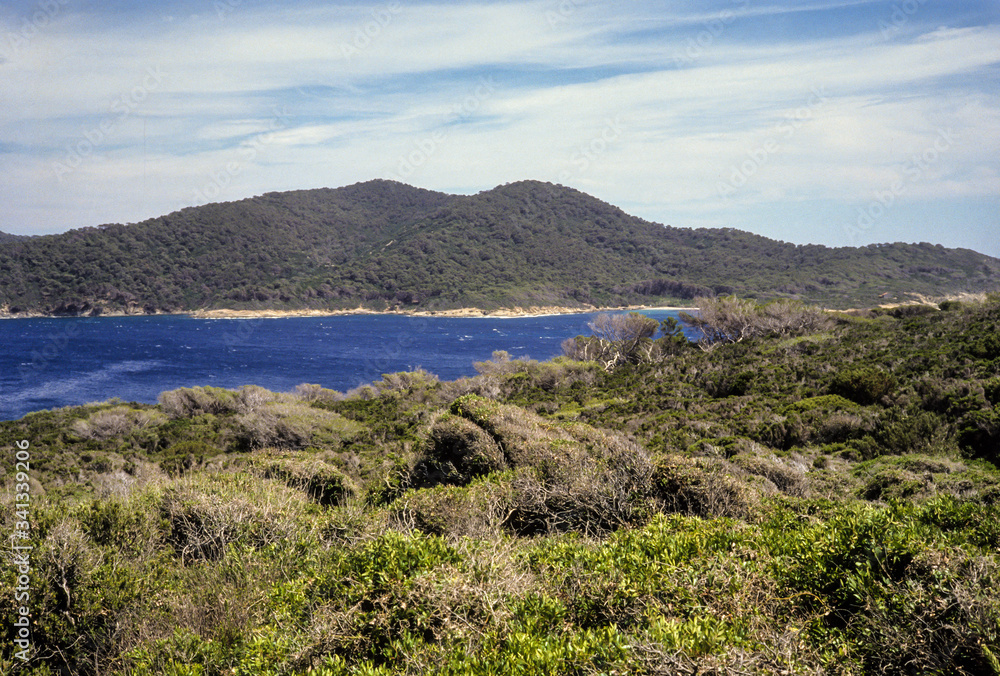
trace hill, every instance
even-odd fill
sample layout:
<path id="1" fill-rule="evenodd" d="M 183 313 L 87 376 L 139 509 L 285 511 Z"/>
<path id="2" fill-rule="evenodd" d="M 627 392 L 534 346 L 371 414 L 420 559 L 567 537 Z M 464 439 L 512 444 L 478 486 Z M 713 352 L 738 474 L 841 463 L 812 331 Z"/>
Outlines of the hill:
<path id="1" fill-rule="evenodd" d="M 32 649 L 22 664 L 13 638 L 0 644 L 0 673 L 40 674 L 352 676 L 523 674 L 905 675 L 1000 674 L 1000 294 L 984 301 L 824 315 L 807 330 L 776 330 L 705 350 L 669 335 L 644 343 L 640 358 L 608 370 L 596 362 L 561 358 L 541 363 L 496 353 L 473 377 L 445 383 L 425 372 L 397 373 L 345 394 L 305 384 L 292 393 L 193 387 L 164 392 L 156 406 L 113 401 L 35 413 L 0 425 L 9 462 L 0 467 L 0 525 L 32 547 L 23 564 L 0 567 L 9 594 L 0 595 L 0 631 L 16 638 L 26 616 Z M 749 310 L 770 314 L 773 304 Z"/>
<path id="2" fill-rule="evenodd" d="M 447 195 L 378 179 L 342 188 L 274 193 L 240 201 L 190 208 L 140 223 L 80 229 L 57 235 L 0 242 L 0 306 L 10 314 L 76 314 L 178 312 L 200 309 L 439 309 L 561 305 L 575 307 L 679 302 L 720 292 L 761 298 L 790 297 L 838 307 L 872 304 L 881 294 L 940 296 L 1000 288 L 1000 261 L 971 251 L 923 244 L 893 244 L 854 248 L 794 245 L 731 229 L 681 229 L 644 221 L 576 190 L 533 181 L 509 184 L 471 196 Z"/>

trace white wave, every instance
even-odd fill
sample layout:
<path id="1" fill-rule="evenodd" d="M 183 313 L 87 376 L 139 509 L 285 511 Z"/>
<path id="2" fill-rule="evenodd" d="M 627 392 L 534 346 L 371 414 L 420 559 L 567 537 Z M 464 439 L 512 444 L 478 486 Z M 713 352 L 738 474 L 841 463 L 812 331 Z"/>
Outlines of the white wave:
<path id="1" fill-rule="evenodd" d="M 79 392 L 127 373 L 136 373 L 150 370 L 162 364 L 161 360 L 128 360 L 107 365 L 97 371 L 67 377 L 50 379 L 27 387 L 8 395 L 6 399 L 13 402 L 23 402 L 35 400 L 43 400 L 52 398 L 63 399 L 68 394 Z"/>

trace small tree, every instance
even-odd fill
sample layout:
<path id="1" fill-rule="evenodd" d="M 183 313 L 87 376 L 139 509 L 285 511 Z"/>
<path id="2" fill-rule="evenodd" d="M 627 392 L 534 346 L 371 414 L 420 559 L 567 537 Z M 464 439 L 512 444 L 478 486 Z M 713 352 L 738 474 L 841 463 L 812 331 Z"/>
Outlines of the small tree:
<path id="1" fill-rule="evenodd" d="M 698 342 L 703 349 L 709 350 L 719 344 L 735 343 L 760 336 L 796 334 L 821 330 L 829 326 L 831 320 L 821 309 L 805 305 L 799 301 L 781 300 L 762 305 L 751 299 L 740 299 L 735 296 L 713 298 L 700 297 L 695 299 L 699 309 L 698 314 L 680 313 L 680 321 L 702 332 L 702 337 Z"/>
<path id="2" fill-rule="evenodd" d="M 678 315 L 684 323 L 699 330 L 703 335 L 698 344 L 707 349 L 717 344 L 735 343 L 757 335 L 759 330 L 757 319 L 757 303 L 749 299 L 740 299 L 735 296 L 714 298 L 700 297 L 694 300 L 699 309 L 697 316 L 684 312 Z"/>
<path id="3" fill-rule="evenodd" d="M 643 315 L 633 312 L 626 314 L 615 314 L 601 313 L 588 325 L 597 341 L 597 349 L 596 359 L 607 371 L 623 363 L 638 363 L 644 359 L 649 359 L 652 349 L 652 338 L 659 326 L 658 322 Z"/>
<path id="4" fill-rule="evenodd" d="M 682 323 L 676 317 L 668 317 L 660 323 L 660 330 L 661 336 L 656 342 L 661 353 L 670 354 L 675 354 L 691 346 L 691 344 L 684 332 Z"/>

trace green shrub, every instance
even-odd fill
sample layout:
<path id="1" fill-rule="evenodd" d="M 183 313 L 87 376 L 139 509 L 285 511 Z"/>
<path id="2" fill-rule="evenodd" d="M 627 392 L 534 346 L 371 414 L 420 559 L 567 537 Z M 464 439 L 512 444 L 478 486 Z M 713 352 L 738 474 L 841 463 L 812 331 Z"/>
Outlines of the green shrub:
<path id="1" fill-rule="evenodd" d="M 150 410 L 139 410 L 126 406 L 117 406 L 112 408 L 97 411 L 84 420 L 78 420 L 73 423 L 72 428 L 73 432 L 86 439 L 102 440 L 113 439 L 123 439 L 135 432 L 160 425 L 166 422 L 166 418 L 161 412 Z"/>
<path id="2" fill-rule="evenodd" d="M 280 480 L 290 487 L 304 492 L 311 498 L 323 506 L 331 506 L 339 504 L 346 498 L 352 495 L 354 491 L 345 475 L 338 469 L 320 460 L 299 460 L 291 458 L 282 458 L 274 460 L 262 460 L 257 463 L 264 478 Z"/>
<path id="3" fill-rule="evenodd" d="M 219 454 L 220 450 L 216 447 L 203 441 L 183 441 L 172 445 L 159 454 L 159 465 L 170 477 L 176 477 L 204 464 L 205 461 Z"/>
<path id="4" fill-rule="evenodd" d="M 89 500 L 80 505 L 74 513 L 83 531 L 93 543 L 109 550 L 116 555 L 128 559 L 154 557 L 164 542 L 162 526 L 157 513 L 155 489 L 137 493 L 125 498 L 114 497 Z"/>
<path id="5" fill-rule="evenodd" d="M 239 402 L 235 391 L 209 386 L 202 387 L 182 388 L 164 392 L 159 395 L 158 401 L 163 411 L 172 418 L 188 418 L 203 414 L 211 414 L 216 415 L 230 413 L 237 411 L 239 407 Z"/>
<path id="6" fill-rule="evenodd" d="M 885 310 L 890 316 L 900 319 L 933 315 L 939 311 L 939 307 L 932 305 L 911 303 L 901 305 Z"/>
<path id="7" fill-rule="evenodd" d="M 760 495 L 749 484 L 738 478 L 733 465 L 721 460 L 706 458 L 692 459 L 669 455 L 659 459 L 652 473 L 651 482 L 656 496 L 665 510 L 704 517 L 721 517 L 748 518 L 755 510 Z"/>
<path id="8" fill-rule="evenodd" d="M 836 512 L 829 520 L 818 525 L 785 533 L 784 537 L 775 537 L 770 543 L 777 556 L 774 572 L 778 580 L 796 592 L 804 595 L 803 603 L 810 605 L 817 603 L 827 611 L 821 618 L 825 626 L 842 627 L 865 608 L 870 598 L 885 596 L 885 583 L 900 579 L 907 566 L 921 546 L 917 532 L 910 520 L 902 519 L 891 509 L 858 508 Z"/>
<path id="9" fill-rule="evenodd" d="M 408 491 L 391 505 L 397 518 L 402 524 L 411 524 L 422 532 L 433 535 L 446 535 L 485 538 L 500 537 L 500 530 L 510 512 L 511 499 L 509 482 L 477 481 L 465 486 L 452 486 L 440 485 L 430 488 Z"/>
<path id="10" fill-rule="evenodd" d="M 648 483 L 652 467 L 644 450 L 620 435 L 595 429 L 582 423 L 554 424 L 518 407 L 503 404 L 475 395 L 466 395 L 452 403 L 451 413 L 480 429 L 446 419 L 436 435 L 432 430 L 428 457 L 416 465 L 415 484 L 425 485 L 434 480 L 449 483 L 463 483 L 473 476 L 472 469 L 513 468 L 511 517 L 505 523 L 519 534 L 533 534 L 564 530 L 577 530 L 600 533 L 643 520 L 647 514 Z"/>
<path id="11" fill-rule="evenodd" d="M 975 457 L 980 457 L 1000 466 L 1000 408 L 995 406 L 989 410 L 974 411 L 963 417 L 959 424 L 958 440 L 963 449 Z"/>
<path id="12" fill-rule="evenodd" d="M 786 411 L 795 411 L 801 413 L 811 412 L 816 410 L 827 411 L 853 411 L 858 409 L 858 405 L 854 402 L 839 395 L 835 394 L 828 394 L 817 396 L 804 398 L 796 402 L 791 403 L 786 407 Z"/>
<path id="13" fill-rule="evenodd" d="M 908 498 L 924 490 L 927 484 L 924 480 L 911 472 L 896 468 L 887 468 L 880 471 L 866 481 L 860 492 L 862 497 L 868 500 L 877 500 L 888 501 Z"/>
<path id="14" fill-rule="evenodd" d="M 446 483 L 463 485 L 475 478 L 507 468 L 507 462 L 503 452 L 495 440 L 482 427 L 467 419 L 453 415 L 445 415 L 434 423 L 425 442 L 421 459 L 410 474 L 413 486 L 423 486 Z"/>
<path id="15" fill-rule="evenodd" d="M 993 360 L 1000 357 L 1000 335 L 992 334 L 985 335 L 970 335 L 967 350 L 972 357 L 982 360 Z"/>
<path id="16" fill-rule="evenodd" d="M 143 608 L 143 599 L 148 583 L 133 566 L 129 556 L 119 552 L 107 553 L 86 534 L 74 518 L 64 518 L 51 527 L 32 553 L 30 610 L 32 618 L 32 662 L 36 669 L 33 673 L 91 673 L 91 665 L 107 664 L 119 650 L 122 638 L 119 627 Z"/>
<path id="17" fill-rule="evenodd" d="M 934 498 L 921 506 L 918 516 L 921 522 L 935 527 L 949 534 L 960 543 L 967 542 L 988 551 L 996 551 L 1000 546 L 1000 504 L 985 504 L 977 500 L 960 500 L 948 494 Z"/>
<path id="18" fill-rule="evenodd" d="M 353 438 L 359 431 L 359 426 L 335 412 L 296 402 L 266 402 L 237 416 L 236 421 L 244 447 L 251 449 L 273 447 L 297 449 L 309 446 L 324 448 L 339 448 L 345 439 Z"/>
<path id="19" fill-rule="evenodd" d="M 164 491 L 159 510 L 167 531 L 166 540 L 183 563 L 201 560 L 213 561 L 222 558 L 231 546 L 240 546 L 260 549 L 286 539 L 292 539 L 302 530 L 295 515 L 303 510 L 304 495 L 283 487 L 278 491 L 271 483 L 261 483 L 258 479 L 244 475 L 227 473 L 200 477 L 196 480 L 180 479 Z"/>
<path id="20" fill-rule="evenodd" d="M 725 370 L 711 376 L 706 377 L 705 384 L 706 391 L 710 396 L 720 398 L 735 396 L 743 396 L 750 393 L 757 378 L 757 373 L 752 371 L 745 371 L 733 373 Z"/>
<path id="21" fill-rule="evenodd" d="M 748 453 L 743 453 L 730 458 L 730 462 L 752 475 L 762 477 L 773 483 L 778 490 L 787 495 L 802 496 L 807 492 L 808 484 L 803 470 L 798 467 L 791 466 L 775 457 L 762 457 L 758 454 Z"/>
<path id="22" fill-rule="evenodd" d="M 993 377 L 983 383 L 984 393 L 989 402 L 995 406 L 1000 406 L 1000 377 Z"/>
<path id="23" fill-rule="evenodd" d="M 895 386 L 895 382 L 892 376 L 879 368 L 870 366 L 861 366 L 845 369 L 836 374 L 830 386 L 830 393 L 840 395 L 863 406 L 876 403 L 891 392 Z"/>

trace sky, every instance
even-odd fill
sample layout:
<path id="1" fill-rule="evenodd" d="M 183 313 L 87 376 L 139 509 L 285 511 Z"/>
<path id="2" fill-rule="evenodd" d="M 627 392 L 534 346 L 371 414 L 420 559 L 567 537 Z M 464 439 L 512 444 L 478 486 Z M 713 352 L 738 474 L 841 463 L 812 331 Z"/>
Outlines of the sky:
<path id="1" fill-rule="evenodd" d="M 581 190 L 641 218 L 678 227 L 732 227 L 788 242 L 848 246 L 900 241 L 966 247 L 1000 258 L 1000 0 L 719 0 L 714 2 L 561 0 L 487 1 L 264 2 L 253 0 L 33 0 L 7 0 L 0 9 L 0 232 L 44 235 L 99 224 L 136 222 L 187 207 L 286 190 L 344 186 L 381 177 L 447 193 L 472 194 L 521 179 L 549 181 Z"/>

